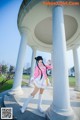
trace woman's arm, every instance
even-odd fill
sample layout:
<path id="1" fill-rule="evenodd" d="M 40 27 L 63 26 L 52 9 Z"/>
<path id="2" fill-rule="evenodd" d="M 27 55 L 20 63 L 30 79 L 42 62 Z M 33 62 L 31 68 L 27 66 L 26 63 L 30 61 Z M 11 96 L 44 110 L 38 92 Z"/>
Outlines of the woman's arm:
<path id="1" fill-rule="evenodd" d="M 53 68 L 52 65 L 46 65 L 47 70 L 48 69 L 52 69 Z"/>
<path id="2" fill-rule="evenodd" d="M 51 60 L 48 60 L 46 66 L 47 69 L 52 69 L 53 67 L 51 63 Z"/>

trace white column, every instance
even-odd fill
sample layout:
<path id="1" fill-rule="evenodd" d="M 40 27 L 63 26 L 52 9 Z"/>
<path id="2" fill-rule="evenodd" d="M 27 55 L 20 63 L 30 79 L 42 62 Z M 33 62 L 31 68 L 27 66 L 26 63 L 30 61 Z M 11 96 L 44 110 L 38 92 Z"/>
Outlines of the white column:
<path id="1" fill-rule="evenodd" d="M 48 110 L 46 111 L 47 113 L 48 118 L 51 120 L 56 120 L 58 119 L 63 120 L 64 117 L 64 120 L 68 118 L 69 117 L 71 118 L 72 116 L 72 110 L 70 104 L 70 97 L 69 88 L 68 71 L 66 57 L 66 41 L 65 34 L 64 21 L 63 10 L 62 6 L 57 6 L 53 8 L 52 15 L 52 24 L 53 32 L 52 30 L 53 34 L 53 46 L 52 46 L 54 51 L 53 56 L 53 64 L 54 68 L 53 71 L 54 75 L 54 79 L 53 96 L 53 100 L 52 104 Z M 69 119 L 71 120 L 73 119 Z"/>
<path id="2" fill-rule="evenodd" d="M 78 55 L 77 48 L 75 48 L 77 47 L 73 48 L 73 54 L 74 62 L 75 74 L 76 82 L 76 86 L 75 90 L 80 91 L 80 68 Z"/>
<path id="3" fill-rule="evenodd" d="M 21 31 L 21 40 L 19 50 L 17 61 L 15 73 L 14 81 L 11 93 L 18 94 L 22 94 L 23 92 L 21 88 L 22 79 L 23 69 L 25 56 L 26 50 L 27 41 L 26 38 L 26 34 L 25 30 L 21 29 L 24 31 Z"/>
<path id="4" fill-rule="evenodd" d="M 52 73 L 51 78 L 52 76 L 51 86 L 53 87 L 54 78 L 53 73 L 53 68 L 52 69 Z M 51 53 L 51 61 L 52 63 L 51 63 L 53 67 L 53 51 Z"/>
<path id="5" fill-rule="evenodd" d="M 31 66 L 31 71 L 30 80 L 31 78 L 32 77 L 33 77 L 35 65 L 35 61 L 36 53 L 36 49 L 34 48 L 32 48 L 32 53 Z"/>
<path id="6" fill-rule="evenodd" d="M 35 61 L 36 53 L 36 49 L 32 48 L 33 50 L 32 55 L 31 68 L 31 77 L 33 77 L 35 65 Z"/>

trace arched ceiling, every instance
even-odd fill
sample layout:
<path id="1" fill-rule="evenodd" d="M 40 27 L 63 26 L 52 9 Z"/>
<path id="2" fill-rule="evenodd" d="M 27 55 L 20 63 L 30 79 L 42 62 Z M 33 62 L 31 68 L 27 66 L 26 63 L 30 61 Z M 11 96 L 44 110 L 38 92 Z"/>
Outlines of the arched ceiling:
<path id="1" fill-rule="evenodd" d="M 31 46 L 37 47 L 38 45 L 38 49 L 41 50 L 50 51 L 48 50 L 52 49 L 52 8 L 47 6 L 42 5 L 42 2 L 39 0 L 35 1 L 37 0 L 31 0 L 31 2 L 29 4 L 24 2 L 23 7 L 21 7 L 21 9 L 19 13 L 18 20 L 18 26 L 20 30 L 22 27 L 26 29 L 27 33 L 26 31 L 26 39 L 28 40 L 27 43 Z M 67 44 L 67 48 L 70 49 L 75 45 L 80 45 L 80 7 L 78 6 L 70 6 L 72 7 L 67 6 L 63 8 L 64 18 L 65 32 Z"/>
<path id="2" fill-rule="evenodd" d="M 39 21 L 41 22 L 37 24 L 34 31 L 36 32 L 34 32 L 36 37 L 42 42 L 48 44 L 52 44 L 52 19 L 53 18 L 49 17 L 45 19 L 41 21 Z M 76 32 L 78 25 L 76 20 L 74 20 L 76 19 L 70 16 L 66 15 L 64 16 L 65 30 L 66 36 L 66 40 L 69 40 Z"/>

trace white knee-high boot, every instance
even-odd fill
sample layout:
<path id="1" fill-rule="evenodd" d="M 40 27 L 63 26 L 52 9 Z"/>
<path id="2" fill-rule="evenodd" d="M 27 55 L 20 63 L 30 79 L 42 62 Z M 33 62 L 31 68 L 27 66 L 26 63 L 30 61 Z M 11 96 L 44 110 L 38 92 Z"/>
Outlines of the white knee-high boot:
<path id="1" fill-rule="evenodd" d="M 33 96 L 30 95 L 28 99 L 26 100 L 25 101 L 21 109 L 20 108 L 22 114 L 23 113 L 24 113 L 30 101 L 32 100 Z"/>
<path id="2" fill-rule="evenodd" d="M 38 110 L 43 113 L 44 111 L 41 106 L 42 102 L 42 94 L 39 94 L 38 103 Z"/>

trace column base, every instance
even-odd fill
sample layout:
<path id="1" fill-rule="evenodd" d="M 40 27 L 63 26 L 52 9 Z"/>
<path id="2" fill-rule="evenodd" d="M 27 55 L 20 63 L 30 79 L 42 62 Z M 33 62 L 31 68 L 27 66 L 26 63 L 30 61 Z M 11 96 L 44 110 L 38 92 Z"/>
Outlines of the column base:
<path id="1" fill-rule="evenodd" d="M 78 119 L 76 115 L 67 116 L 61 115 L 57 113 L 53 112 L 53 114 L 50 118 L 47 114 L 46 116 L 45 114 L 46 120 L 79 120 L 79 117 Z"/>
<path id="2" fill-rule="evenodd" d="M 74 90 L 77 91 L 79 91 L 80 93 L 80 86 L 76 86 Z"/>
<path id="3" fill-rule="evenodd" d="M 8 93 L 12 95 L 23 95 L 23 91 L 21 87 L 17 87 L 19 88 L 12 88 Z"/>
<path id="4" fill-rule="evenodd" d="M 59 110 L 58 112 L 58 109 L 52 108 L 51 105 L 49 109 L 48 107 L 48 109 L 45 113 L 46 120 L 79 120 L 75 114 L 74 113 L 72 109 L 66 110 Z"/>

